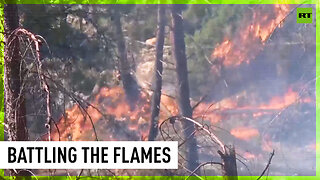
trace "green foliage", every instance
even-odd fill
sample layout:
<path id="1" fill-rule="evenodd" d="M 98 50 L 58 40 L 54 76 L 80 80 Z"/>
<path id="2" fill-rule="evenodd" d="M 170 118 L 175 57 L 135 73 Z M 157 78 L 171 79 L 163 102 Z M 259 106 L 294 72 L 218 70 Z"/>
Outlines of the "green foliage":
<path id="1" fill-rule="evenodd" d="M 19 8 L 23 14 L 21 19 L 25 28 L 28 29 L 34 33 L 40 35 L 45 38 L 48 44 L 49 44 L 50 50 L 54 53 L 53 56 L 63 58 L 69 57 L 82 58 L 86 58 L 82 51 L 88 48 L 92 53 L 96 53 L 97 49 L 93 41 L 89 41 L 88 45 L 84 47 L 81 43 L 88 37 L 85 33 L 81 32 L 81 30 L 73 28 L 69 22 L 68 24 L 68 19 L 74 20 L 72 18 L 68 18 L 68 16 L 73 15 L 73 6 L 67 5 L 24 5 Z M 50 56 L 49 51 L 43 51 L 43 56 Z M 75 15 L 79 12 L 75 10 Z"/>
<path id="2" fill-rule="evenodd" d="M 101 19 L 105 22 L 110 23 L 107 19 L 109 19 L 108 8 L 107 6 L 102 6 L 99 10 L 97 6 L 92 6 L 94 13 L 89 13 L 89 5 L 22 5 L 18 7 L 21 12 L 21 19 L 23 26 L 32 32 L 41 35 L 45 39 L 49 47 L 48 49 L 44 44 L 41 49 L 41 54 L 43 58 L 52 59 L 53 57 L 61 60 L 67 64 L 70 59 L 73 64 L 79 72 L 78 74 L 85 73 L 93 69 L 94 71 L 101 72 L 107 69 L 114 69 L 114 52 L 112 52 L 114 47 L 113 41 L 110 35 L 110 28 L 104 28 L 111 25 L 109 24 L 98 24 Z M 83 83 L 82 81 L 72 81 L 75 86 L 78 87 L 77 85 Z M 93 83 L 96 81 L 91 78 L 89 81 Z M 72 78 L 72 80 L 80 80 L 80 76 L 79 78 Z M 124 12 L 128 11 L 128 7 L 123 9 Z M 77 68 L 80 64 L 82 68 Z"/>
<path id="3" fill-rule="evenodd" d="M 213 6 L 199 5 L 190 5 L 188 9 L 183 13 L 187 34 L 185 39 L 187 46 L 188 65 L 190 73 L 191 93 L 195 96 L 202 94 L 209 91 L 207 84 L 209 82 L 215 82 L 215 78 L 210 71 L 212 64 L 208 63 L 211 61 L 210 56 L 215 46 L 219 43 L 224 40 L 225 37 L 232 37 L 233 36 L 243 17 L 243 11 L 248 9 L 248 5 L 239 6 L 233 5 L 217 5 Z"/>
<path id="4" fill-rule="evenodd" d="M 156 33 L 157 21 L 157 15 L 156 17 L 157 9 L 157 5 L 146 5 L 142 6 L 135 6 L 135 7 L 129 15 L 125 19 L 126 24 L 125 28 L 129 37 L 135 40 L 144 41 L 149 38 L 155 37 Z"/>

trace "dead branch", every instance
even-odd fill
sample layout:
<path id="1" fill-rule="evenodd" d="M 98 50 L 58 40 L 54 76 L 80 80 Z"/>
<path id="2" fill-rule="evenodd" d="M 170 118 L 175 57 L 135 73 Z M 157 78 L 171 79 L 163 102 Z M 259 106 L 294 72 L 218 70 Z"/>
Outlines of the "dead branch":
<path id="1" fill-rule="evenodd" d="M 169 118 L 168 118 L 161 123 L 159 127 L 161 129 L 162 126 L 165 122 L 170 121 L 170 123 L 174 123 L 177 120 L 185 120 L 191 122 L 197 126 L 199 130 L 203 130 L 210 135 L 210 136 L 214 142 L 218 144 L 221 148 L 224 153 L 225 151 L 225 145 L 220 141 L 218 137 L 214 134 L 204 125 L 203 125 L 196 121 L 192 119 L 187 117 L 178 116 L 174 116 Z"/>
<path id="2" fill-rule="evenodd" d="M 40 53 L 40 48 L 42 41 L 37 37 L 41 37 L 42 36 L 37 36 L 25 29 L 21 28 L 18 28 L 12 32 L 17 37 L 23 35 L 27 36 L 30 41 L 34 44 L 36 52 L 36 60 L 38 64 L 38 71 L 42 86 L 43 90 L 45 91 L 47 95 L 46 99 L 47 113 L 47 121 L 45 126 L 49 129 L 49 142 L 51 139 L 51 128 L 52 116 L 50 90 L 49 86 L 45 77 L 42 72 L 44 72 L 43 71 Z"/>
<path id="3" fill-rule="evenodd" d="M 271 163 L 271 161 L 275 153 L 275 150 L 273 150 L 270 156 L 268 163 L 262 173 L 259 177 L 259 178 L 256 179 L 259 180 L 265 173 L 268 168 L 269 170 L 269 167 Z"/>
<path id="4" fill-rule="evenodd" d="M 105 114 L 101 112 L 98 108 L 94 106 L 90 103 L 79 97 L 74 95 L 74 93 L 68 92 L 61 84 L 57 83 L 54 79 L 50 77 L 45 75 L 42 73 L 41 75 L 45 77 L 47 79 L 53 82 L 58 89 L 69 96 L 72 100 L 74 100 L 80 109 L 81 112 L 83 117 L 85 118 L 88 116 L 94 132 L 96 141 L 99 141 L 95 126 L 94 125 L 93 121 L 90 115 L 86 110 L 87 107 L 90 106 L 96 110 L 102 115 L 105 116 Z M 59 135 L 59 142 L 60 140 L 60 133 L 55 121 L 53 119 L 52 121 L 55 125 L 56 128 Z M 50 136 L 49 137 L 50 139 Z"/>
<path id="5" fill-rule="evenodd" d="M 204 95 L 206 96 L 202 96 L 198 102 L 192 107 L 192 110 L 196 109 L 207 97 L 209 95 Z"/>
<path id="6" fill-rule="evenodd" d="M 194 131 L 185 139 L 184 139 L 182 143 L 178 145 L 178 149 L 180 147 L 187 142 L 190 138 L 190 137 L 194 136 L 197 131 L 196 130 Z"/>
<path id="7" fill-rule="evenodd" d="M 166 132 L 163 127 L 165 123 L 168 127 L 168 123 L 172 124 L 173 127 L 176 121 L 184 121 L 182 120 L 188 121 L 192 123 L 196 126 L 195 130 L 192 132 L 192 136 L 193 136 L 198 132 L 202 133 L 202 129 L 206 134 L 208 134 L 210 138 L 214 143 L 218 144 L 222 151 L 218 151 L 219 154 L 223 154 L 223 156 L 220 155 L 223 160 L 224 163 L 205 162 L 196 167 L 194 170 L 190 171 L 189 169 L 187 170 L 190 174 L 189 176 L 193 175 L 198 176 L 196 172 L 203 166 L 204 166 L 208 164 L 219 164 L 223 166 L 224 172 L 228 172 L 227 174 L 230 174 L 229 171 L 225 168 L 234 167 L 231 174 L 238 174 L 236 173 L 235 156 L 235 152 L 232 154 L 230 149 L 230 156 L 229 154 L 226 148 L 227 148 L 219 139 L 215 134 L 211 132 L 211 130 L 209 126 L 205 124 L 202 124 L 190 118 L 185 117 L 181 116 L 171 116 L 162 122 L 159 127 L 162 138 L 166 141 L 167 140 L 173 140 L 172 136 L 171 138 L 170 135 L 170 131 Z M 183 138 L 180 137 L 177 131 L 173 128 L 175 132 L 182 141 L 183 142 L 179 144 L 179 148 L 180 147 L 186 142 L 189 140 L 189 137 Z M 178 155 L 184 159 L 182 155 Z M 202 179 L 201 177 L 198 178 Z"/>
<path id="8" fill-rule="evenodd" d="M 180 163 L 179 164 L 180 168 L 181 167 L 189 173 L 192 173 L 192 171 L 191 171 L 183 165 Z M 193 173 L 194 175 L 200 179 L 204 179 L 202 177 L 195 173 Z"/>
<path id="9" fill-rule="evenodd" d="M 82 174 L 84 169 L 81 169 L 79 173 L 76 177 L 76 180 L 79 180 Z"/>
<path id="10" fill-rule="evenodd" d="M 252 176 L 252 174 L 249 168 L 243 161 L 238 158 L 235 159 L 237 160 L 242 164 L 244 165 L 248 172 L 249 172 L 250 176 Z M 237 153 L 237 155 L 238 155 L 238 154 Z"/>
<path id="11" fill-rule="evenodd" d="M 208 161 L 210 162 L 206 162 L 202 163 L 193 171 L 192 172 L 187 178 L 187 179 L 191 176 L 198 170 L 202 167 L 208 165 L 208 164 L 213 165 L 218 165 L 223 166 L 223 164 L 219 162 L 218 162 Z"/>

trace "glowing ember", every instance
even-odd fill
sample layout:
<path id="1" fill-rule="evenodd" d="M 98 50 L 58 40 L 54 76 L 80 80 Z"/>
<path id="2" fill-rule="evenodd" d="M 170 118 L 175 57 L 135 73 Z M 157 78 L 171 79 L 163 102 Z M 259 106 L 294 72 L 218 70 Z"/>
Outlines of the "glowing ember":
<path id="1" fill-rule="evenodd" d="M 244 28 L 241 28 L 240 31 L 236 33 L 235 37 L 232 42 L 229 38 L 225 38 L 226 40 L 216 46 L 211 56 L 212 59 L 216 59 L 218 58 L 222 60 L 224 66 L 235 66 L 239 65 L 243 63 L 248 63 L 257 56 L 257 55 L 263 47 L 266 41 L 277 27 L 281 27 L 282 22 L 290 11 L 290 5 L 282 5 L 276 4 L 273 9 L 274 13 L 270 13 L 269 9 L 262 7 L 253 14 L 252 22 Z"/>
<path id="2" fill-rule="evenodd" d="M 232 135 L 239 139 L 241 139 L 247 141 L 248 141 L 258 136 L 259 136 L 259 131 L 257 129 L 248 127 L 239 127 L 232 129 L 230 132 Z"/>

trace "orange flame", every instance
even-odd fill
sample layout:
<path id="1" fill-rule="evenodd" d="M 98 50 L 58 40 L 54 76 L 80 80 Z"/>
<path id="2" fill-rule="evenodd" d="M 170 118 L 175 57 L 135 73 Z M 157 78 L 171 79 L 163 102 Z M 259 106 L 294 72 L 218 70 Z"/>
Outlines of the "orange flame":
<path id="1" fill-rule="evenodd" d="M 51 135 L 52 140 L 59 140 L 59 133 L 60 132 L 60 140 L 94 140 L 95 136 L 93 130 L 92 123 L 95 124 L 102 119 L 104 115 L 112 116 L 116 121 L 124 121 L 127 125 L 126 129 L 130 131 L 134 131 L 140 136 L 142 140 L 146 139 L 148 132 L 150 122 L 149 121 L 151 115 L 150 104 L 150 96 L 142 91 L 140 100 L 135 105 L 134 111 L 133 111 L 127 101 L 125 93 L 122 87 L 115 87 L 111 88 L 103 87 L 90 103 L 92 105 L 85 108 L 75 105 L 71 108 L 66 110 L 65 117 L 62 117 L 57 125 L 59 129 L 59 132 L 55 130 Z M 161 100 L 161 108 L 159 120 L 160 122 L 169 117 L 178 114 L 178 110 L 177 105 L 174 99 L 168 96 L 162 95 Z M 103 139 L 110 140 L 114 140 L 114 137 L 110 136 L 111 137 L 103 137 Z M 87 132 L 91 132 L 91 136 L 89 138 Z"/>
<path id="2" fill-rule="evenodd" d="M 312 102 L 311 97 L 301 98 L 298 93 L 291 88 L 289 88 L 286 93 L 282 96 L 276 96 L 270 99 L 269 103 L 263 103 L 256 105 L 250 104 L 252 105 L 239 105 L 238 99 L 233 97 L 229 97 L 224 99 L 219 102 L 213 103 L 203 103 L 198 106 L 194 111 L 194 117 L 200 117 L 203 119 L 209 120 L 211 123 L 215 124 L 219 122 L 224 118 L 227 118 L 222 114 L 234 113 L 242 115 L 252 113 L 252 117 L 257 118 L 265 115 L 269 115 L 274 114 L 275 111 L 280 110 L 286 108 L 291 105 L 299 102 L 304 103 L 308 103 Z"/>
<path id="3" fill-rule="evenodd" d="M 104 115 L 111 115 L 115 120 L 120 121 L 127 121 L 129 130 L 136 130 L 140 129 L 140 134 L 143 135 L 146 131 L 140 128 L 140 124 L 141 126 L 149 122 L 145 120 L 149 116 L 150 112 L 149 99 L 145 93 L 142 93 L 141 98 L 137 103 L 135 109 L 132 111 L 130 106 L 127 102 L 123 88 L 119 87 L 115 87 L 111 88 L 103 87 L 91 103 L 92 106 L 84 107 L 80 107 L 79 105 L 75 105 L 71 108 L 66 111 L 66 117 L 62 117 L 58 125 L 61 140 L 88 140 L 82 136 L 87 132 L 91 132 L 92 134 L 89 140 L 93 140 L 92 138 L 94 137 L 92 123 L 94 124 L 101 120 Z M 56 131 L 52 133 L 52 140 L 59 140 L 59 133 Z M 110 137 L 106 139 L 113 139 Z"/>
<path id="4" fill-rule="evenodd" d="M 62 117 L 57 125 L 60 132 L 60 140 L 94 140 L 95 137 L 92 125 L 103 119 L 104 115 L 111 116 L 106 118 L 105 121 L 109 121 L 110 118 L 118 122 L 122 121 L 127 126 L 123 128 L 130 131 L 132 131 L 143 140 L 145 140 L 147 136 L 150 123 L 150 96 L 146 93 L 141 92 L 141 98 L 135 105 L 135 109 L 132 110 L 126 99 L 124 91 L 122 87 L 115 87 L 111 88 L 103 87 L 90 103 L 93 106 L 83 107 L 75 105 L 71 108 L 66 110 L 65 115 Z M 273 114 L 268 110 L 280 110 L 299 101 L 300 102 L 308 103 L 311 102 L 311 98 L 300 98 L 298 93 L 289 88 L 287 92 L 282 96 L 273 97 L 268 103 L 264 103 L 260 105 L 255 105 L 239 106 L 240 103 L 232 97 L 229 97 L 215 103 L 201 103 L 194 110 L 193 114 L 194 118 L 199 118 L 207 120 L 213 124 L 219 123 L 222 119 L 227 119 L 225 112 L 228 111 L 236 111 L 252 113 L 253 117 L 257 117 L 268 114 Z M 161 100 L 159 120 L 160 124 L 164 119 L 179 114 L 178 106 L 174 98 L 164 95 L 162 95 Z M 259 135 L 259 133 L 256 129 L 250 128 L 239 127 L 231 130 L 231 134 L 240 139 L 247 140 Z M 59 134 L 56 130 L 51 133 L 52 140 L 59 140 Z M 108 138 L 103 136 L 103 140 L 114 140 L 116 138 L 109 134 Z"/>
<path id="5" fill-rule="evenodd" d="M 290 105 L 295 103 L 299 98 L 299 96 L 297 92 L 294 92 L 290 87 L 288 91 L 283 97 L 278 96 L 273 98 L 272 98 L 269 104 L 262 105 L 258 108 L 265 110 L 266 109 L 282 109 Z"/>
<path id="6" fill-rule="evenodd" d="M 225 38 L 226 40 L 216 46 L 211 56 L 212 59 L 216 59 L 218 58 L 222 60 L 224 66 L 237 66 L 243 63 L 248 63 L 257 56 L 260 51 L 263 47 L 266 41 L 277 27 L 281 27 L 283 21 L 287 15 L 290 11 L 290 5 L 285 5 L 275 4 L 274 7 L 274 13 L 269 13 L 267 8 L 265 9 L 257 10 L 253 15 L 252 22 L 246 27 L 240 30 L 235 36 L 234 41 L 232 41 L 228 38 Z"/>
<path id="7" fill-rule="evenodd" d="M 248 141 L 260 135 L 259 131 L 257 129 L 248 127 L 239 127 L 232 129 L 230 132 L 232 135 L 239 139 L 241 139 L 247 141 Z"/>

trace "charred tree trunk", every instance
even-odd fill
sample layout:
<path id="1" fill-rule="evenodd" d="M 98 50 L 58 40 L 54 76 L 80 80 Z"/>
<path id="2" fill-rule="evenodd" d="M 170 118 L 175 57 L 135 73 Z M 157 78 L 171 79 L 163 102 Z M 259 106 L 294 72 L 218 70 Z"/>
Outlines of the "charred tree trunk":
<path id="1" fill-rule="evenodd" d="M 4 4 L 4 27 L 5 31 L 4 38 L 5 43 L 4 52 L 4 80 L 5 118 L 5 123 L 8 124 L 8 139 L 11 141 L 23 141 L 28 139 L 28 136 L 26 126 L 26 116 L 25 99 L 22 85 L 23 79 L 23 69 L 20 52 L 19 39 L 12 32 L 19 27 L 19 19 L 16 4 Z"/>
<path id="2" fill-rule="evenodd" d="M 237 174 L 236 157 L 235 149 L 234 146 L 230 146 L 230 147 L 225 146 L 225 153 L 223 153 L 220 151 L 218 151 L 218 152 L 222 159 L 223 168 L 222 171 L 223 171 L 222 173 L 226 180 L 236 180 L 238 179 Z"/>
<path id="3" fill-rule="evenodd" d="M 192 118 L 192 109 L 190 104 L 189 93 L 188 73 L 187 66 L 187 60 L 185 52 L 185 44 L 184 37 L 183 22 L 181 10 L 181 5 L 172 5 L 172 21 L 173 49 L 174 55 L 176 62 L 176 70 L 178 81 L 178 97 L 179 110 L 182 116 Z M 197 143 L 196 139 L 194 135 L 195 128 L 193 123 L 189 121 L 184 121 L 183 126 L 184 130 L 184 134 L 186 141 L 187 155 L 186 153 L 188 164 L 188 169 L 192 171 L 196 169 L 199 164 L 198 159 Z"/>
<path id="4" fill-rule="evenodd" d="M 133 108 L 134 103 L 138 100 L 140 96 L 139 87 L 137 83 L 135 78 L 132 76 L 131 71 L 130 64 L 128 61 L 127 56 L 127 52 L 125 42 L 123 35 L 121 20 L 119 12 L 118 4 L 114 6 L 113 17 L 113 19 L 115 27 L 115 34 L 117 42 L 117 46 L 120 65 L 120 74 L 123 85 L 127 98 L 132 106 Z"/>
<path id="5" fill-rule="evenodd" d="M 158 123 L 160 107 L 161 93 L 162 83 L 163 61 L 163 48 L 164 44 L 165 28 L 165 5 L 158 5 L 158 28 L 156 46 L 156 57 L 154 77 L 155 78 L 154 82 L 155 84 L 154 91 L 152 96 L 151 113 L 151 124 L 149 134 L 149 141 L 153 141 L 156 137 L 158 133 Z"/>

